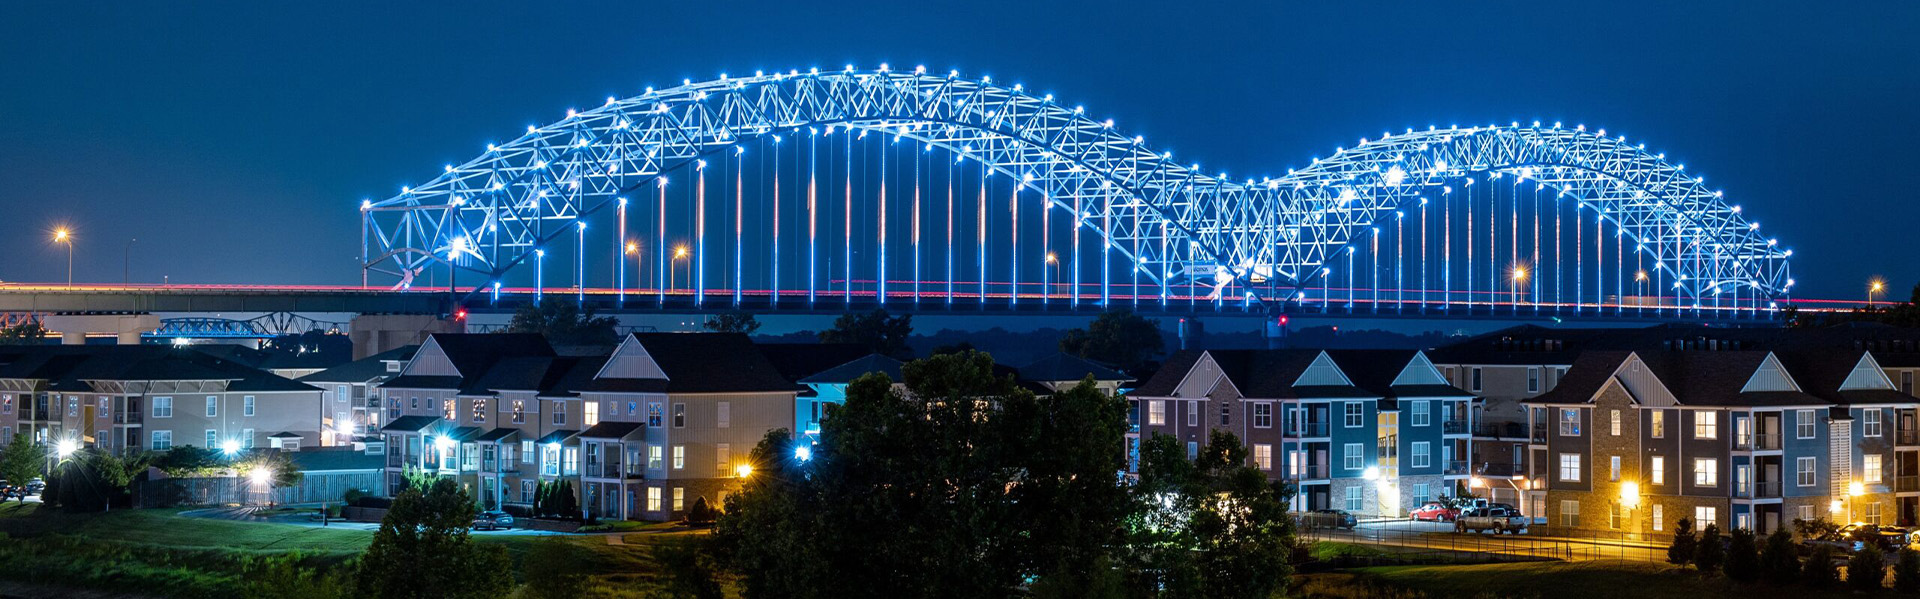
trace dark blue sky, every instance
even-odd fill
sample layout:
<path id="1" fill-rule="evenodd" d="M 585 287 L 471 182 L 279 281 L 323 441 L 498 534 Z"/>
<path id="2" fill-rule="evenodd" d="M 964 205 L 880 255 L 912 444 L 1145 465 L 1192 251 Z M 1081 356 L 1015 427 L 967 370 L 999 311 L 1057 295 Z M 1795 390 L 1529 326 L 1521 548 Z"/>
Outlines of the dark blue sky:
<path id="1" fill-rule="evenodd" d="M 1920 4 L 1908 2 L 1444 2 L 1186 3 L 881 2 L 824 7 L 812 2 L 442 3 L 133 3 L 111 8 L 14 1 L 0 7 L 0 256 L 0 281 L 63 279 L 65 258 L 45 232 L 67 222 L 78 232 L 78 279 L 118 282 L 126 239 L 136 236 L 131 269 L 139 282 L 357 283 L 358 201 L 430 179 L 444 163 L 465 161 L 494 141 L 614 95 L 730 72 L 889 62 L 1018 81 L 1109 118 L 1177 155 L 1234 173 L 1277 173 L 1384 130 L 1539 119 L 1604 127 L 1686 163 L 1795 251 L 1801 296 L 1858 297 L 1868 276 L 1884 275 L 1900 293 L 1920 278 L 1920 257 L 1910 236 L 1920 216 L 1909 177 L 1920 155 Z"/>

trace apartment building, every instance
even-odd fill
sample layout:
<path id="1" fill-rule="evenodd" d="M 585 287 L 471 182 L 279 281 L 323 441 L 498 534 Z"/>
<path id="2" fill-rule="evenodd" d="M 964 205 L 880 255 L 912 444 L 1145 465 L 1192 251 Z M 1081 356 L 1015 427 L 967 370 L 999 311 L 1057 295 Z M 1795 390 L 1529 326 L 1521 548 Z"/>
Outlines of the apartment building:
<path id="1" fill-rule="evenodd" d="M 332 421 L 320 389 L 263 370 L 189 349 L 150 345 L 82 346 L 19 346 L 0 349 L 0 439 L 11 440 L 17 434 L 42 444 L 69 441 L 118 453 L 160 450 L 185 445 L 234 450 L 262 447 L 296 450 L 302 447 L 337 445 L 339 440 L 328 434 Z"/>
<path id="2" fill-rule="evenodd" d="M 1295 510 L 1335 508 L 1371 516 L 1398 516 L 1424 500 L 1458 493 L 1469 480 L 1466 464 L 1471 463 L 1472 395 L 1450 386 L 1421 351 L 1296 350 L 1211 350 L 1178 352 L 1128 396 L 1139 412 L 1140 436 L 1168 435 L 1183 443 L 1192 457 L 1217 429 L 1232 432 L 1248 446 L 1251 462 L 1275 480 L 1290 480 L 1298 486 Z M 1137 464 L 1139 444 L 1129 439 L 1130 468 Z"/>
<path id="3" fill-rule="evenodd" d="M 378 431 L 383 421 L 385 407 L 376 387 L 400 373 L 405 364 L 412 359 L 419 346 L 409 345 L 301 376 L 295 380 L 321 388 L 325 392 L 330 412 L 334 414 L 332 431 L 355 442 L 378 442 Z"/>
<path id="4" fill-rule="evenodd" d="M 1532 483 L 1527 510 L 1558 531 L 1614 531 L 1641 534 L 1664 533 L 1677 518 L 1766 533 L 1802 518 L 1891 524 L 1897 522 L 1897 414 L 1919 400 L 1900 392 L 1870 352 L 1859 350 L 1787 353 L 1759 350 L 1584 351 L 1555 390 L 1525 401 L 1532 427 L 1546 428 L 1543 438 L 1530 441 L 1527 477 Z"/>
<path id="5" fill-rule="evenodd" d="M 447 476 L 480 472 L 479 438 L 492 430 L 488 416 L 497 412 L 498 395 L 481 384 L 498 364 L 520 358 L 552 359 L 559 356 L 540 334 L 436 334 L 427 339 L 393 377 L 376 384 L 379 402 L 385 409 L 380 429 L 386 449 L 386 491 L 389 495 L 404 485 L 403 473 L 410 468 Z M 482 493 L 477 473 L 462 482 L 468 491 L 484 498 L 497 498 L 499 493 Z M 560 468 L 562 464 L 578 464 L 557 455 L 535 467 Z M 549 411 L 566 414 L 563 408 Z M 573 474 L 577 466 L 563 473 Z"/>

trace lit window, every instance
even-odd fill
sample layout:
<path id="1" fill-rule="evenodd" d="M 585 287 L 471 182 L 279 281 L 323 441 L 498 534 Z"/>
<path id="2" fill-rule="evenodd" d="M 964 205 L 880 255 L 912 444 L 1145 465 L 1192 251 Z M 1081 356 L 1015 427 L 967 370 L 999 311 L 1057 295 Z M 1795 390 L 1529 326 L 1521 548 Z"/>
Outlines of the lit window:
<path id="1" fill-rule="evenodd" d="M 662 489 L 658 487 L 648 487 L 646 493 L 647 511 L 655 512 L 662 511 Z"/>
<path id="2" fill-rule="evenodd" d="M 1253 456 L 1255 464 L 1260 470 L 1267 471 L 1272 470 L 1272 446 L 1269 444 L 1255 444 L 1253 447 Z"/>
<path id="3" fill-rule="evenodd" d="M 1882 482 L 1883 470 L 1882 455 L 1878 454 L 1867 454 L 1863 456 L 1863 482 L 1867 484 L 1879 484 Z"/>
<path id="4" fill-rule="evenodd" d="M 1165 425 L 1166 417 L 1165 400 L 1152 400 L 1147 403 L 1149 408 L 1148 425 Z"/>
<path id="5" fill-rule="evenodd" d="M 1698 439 L 1717 439 L 1717 421 L 1715 411 L 1693 411 L 1694 427 L 1693 438 Z"/>
<path id="6" fill-rule="evenodd" d="M 1651 429 L 1651 437 L 1657 439 L 1664 438 L 1665 434 L 1664 418 L 1665 410 L 1655 410 L 1650 413 Z"/>
<path id="7" fill-rule="evenodd" d="M 1561 500 L 1560 517 L 1561 526 L 1571 528 L 1577 528 L 1579 525 L 1579 502 L 1576 500 Z"/>
<path id="8" fill-rule="evenodd" d="M 1717 523 L 1717 508 L 1710 506 L 1696 506 L 1693 526 L 1695 530 L 1702 530 L 1705 526 Z"/>
<path id="9" fill-rule="evenodd" d="M 1665 485 L 1665 461 L 1664 456 L 1651 456 L 1651 484 L 1656 485 Z"/>
<path id="10" fill-rule="evenodd" d="M 1610 411 L 1610 435 L 1619 437 L 1622 433 L 1622 412 L 1618 409 L 1614 409 Z"/>
<path id="11" fill-rule="evenodd" d="M 685 447 L 682 445 L 676 445 L 672 447 L 672 468 L 677 470 L 685 468 Z"/>
<path id="12" fill-rule="evenodd" d="M 1564 453 L 1559 455 L 1559 479 L 1563 481 L 1580 481 L 1581 472 L 1581 454 L 1576 454 Z"/>
<path id="13" fill-rule="evenodd" d="M 1694 485 L 1701 487 L 1710 487 L 1717 486 L 1717 460 L 1708 458 L 1697 458 L 1693 460 L 1694 474 Z"/>
<path id="14" fill-rule="evenodd" d="M 1577 436 L 1581 434 L 1581 414 L 1579 409 L 1573 408 L 1564 408 L 1560 410 L 1559 422 L 1559 434 L 1562 436 Z"/>
<path id="15" fill-rule="evenodd" d="M 1664 512 L 1662 504 L 1653 504 L 1651 507 L 1651 526 L 1652 530 L 1658 532 L 1664 530 Z"/>
<path id="16" fill-rule="evenodd" d="M 218 396 L 207 396 L 205 399 L 205 415 L 208 417 L 217 417 L 218 413 Z"/>
<path id="17" fill-rule="evenodd" d="M 663 447 L 655 445 L 648 447 L 648 469 L 663 469 Z"/>
<path id="18" fill-rule="evenodd" d="M 680 511 L 684 510 L 685 489 L 682 487 L 676 487 L 672 489 L 672 506 L 674 511 Z"/>

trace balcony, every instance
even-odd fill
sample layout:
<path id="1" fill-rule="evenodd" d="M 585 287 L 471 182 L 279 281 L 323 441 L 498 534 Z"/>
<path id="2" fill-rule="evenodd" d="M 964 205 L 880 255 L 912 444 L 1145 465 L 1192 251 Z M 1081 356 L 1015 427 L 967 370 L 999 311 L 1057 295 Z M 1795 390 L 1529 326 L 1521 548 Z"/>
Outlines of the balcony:
<path id="1" fill-rule="evenodd" d="M 1285 435 L 1293 437 L 1325 437 L 1329 436 L 1329 423 L 1325 422 L 1307 422 L 1305 423 L 1295 423 L 1290 426 Z"/>
<path id="2" fill-rule="evenodd" d="M 496 460 L 489 458 L 482 459 L 482 470 L 486 472 L 496 472 Z"/>
<path id="3" fill-rule="evenodd" d="M 1920 429 L 1904 429 L 1896 431 L 1896 444 L 1902 446 L 1920 445 Z"/>
<path id="4" fill-rule="evenodd" d="M 1457 475 L 1468 474 L 1470 469 L 1469 462 L 1462 460 L 1451 460 L 1444 463 L 1443 470 L 1443 474 L 1448 475 Z"/>
<path id="5" fill-rule="evenodd" d="M 1463 419 L 1456 419 L 1443 422 L 1442 427 L 1443 434 L 1448 435 L 1454 435 L 1467 434 L 1469 430 L 1468 422 Z"/>
<path id="6" fill-rule="evenodd" d="M 1478 469 L 1478 474 L 1489 477 L 1502 478 L 1509 478 L 1515 476 L 1522 476 L 1526 474 L 1523 463 L 1490 462 L 1482 463 Z"/>
<path id="7" fill-rule="evenodd" d="M 1778 498 L 1782 497 L 1782 486 L 1781 481 L 1760 481 L 1756 483 L 1754 491 L 1754 496 L 1758 498 Z"/>
<path id="8" fill-rule="evenodd" d="M 114 424 L 141 424 L 143 421 L 143 413 L 139 412 L 119 412 L 114 414 Z"/>
<path id="9" fill-rule="evenodd" d="M 1536 423 L 1531 426 L 1530 441 L 1536 443 L 1546 443 L 1548 436 L 1548 426 L 1544 423 Z"/>
<path id="10" fill-rule="evenodd" d="M 1284 477 L 1290 480 L 1311 479 L 1323 479 L 1328 477 L 1328 468 L 1326 464 L 1303 464 L 1288 468 L 1292 471 L 1286 474 Z"/>
<path id="11" fill-rule="evenodd" d="M 1759 433 L 1743 436 L 1736 436 L 1734 442 L 1736 451 L 1772 451 L 1781 449 L 1781 436 L 1773 433 Z"/>
<path id="12" fill-rule="evenodd" d="M 1895 478 L 1896 482 L 1896 492 L 1920 492 L 1920 476 L 1908 475 L 1910 476 L 1899 476 Z"/>
<path id="13" fill-rule="evenodd" d="M 1480 422 L 1473 427 L 1473 436 L 1494 439 L 1519 439 L 1525 437 L 1525 424 L 1517 422 Z"/>
<path id="14" fill-rule="evenodd" d="M 389 468 L 398 468 L 403 467 L 406 463 L 405 457 L 398 453 L 390 453 L 387 455 L 386 466 Z"/>

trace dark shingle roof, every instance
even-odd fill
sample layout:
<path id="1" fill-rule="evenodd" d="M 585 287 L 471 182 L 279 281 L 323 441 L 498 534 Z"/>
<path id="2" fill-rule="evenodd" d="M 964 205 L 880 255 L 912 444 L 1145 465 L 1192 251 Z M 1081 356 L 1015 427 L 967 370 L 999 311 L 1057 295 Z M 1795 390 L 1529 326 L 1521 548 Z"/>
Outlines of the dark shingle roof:
<path id="1" fill-rule="evenodd" d="M 643 427 L 641 422 L 625 422 L 603 421 L 576 435 L 582 438 L 607 439 L 620 439 Z"/>
<path id="2" fill-rule="evenodd" d="M 1378 397 L 1378 395 L 1356 387 L 1319 385 L 1297 387 L 1293 385 L 1322 352 L 1322 350 L 1296 349 L 1276 350 L 1209 350 L 1203 353 L 1212 357 L 1226 376 L 1245 397 L 1278 399 Z M 1131 394 L 1137 396 L 1161 396 L 1170 395 L 1198 361 L 1201 352 L 1183 351 L 1173 355 L 1157 373 Z"/>
<path id="3" fill-rule="evenodd" d="M 577 434 L 580 431 L 563 429 L 553 431 L 538 439 L 535 443 L 543 445 L 554 443 L 559 443 Z"/>
<path id="4" fill-rule="evenodd" d="M 748 392 L 766 391 L 795 391 L 799 388 L 787 379 L 763 356 L 746 335 L 737 333 L 678 333 L 636 332 L 629 335 L 643 346 L 668 379 L 666 391 L 676 393 Z M 590 390 L 592 385 L 582 386 Z"/>
<path id="5" fill-rule="evenodd" d="M 493 429 L 475 438 L 474 441 L 479 442 L 499 442 L 512 437 L 520 433 L 519 429 L 501 427 Z"/>
<path id="6" fill-rule="evenodd" d="M 300 451 L 284 453 L 298 470 L 304 472 L 358 470 L 378 470 L 384 468 L 382 454 L 353 450 L 350 446 L 338 448 L 307 448 Z"/>
<path id="7" fill-rule="evenodd" d="M 0 378 L 38 380 L 46 381 L 49 389 L 85 391 L 90 389 L 85 381 L 227 381 L 229 391 L 319 391 L 315 387 L 237 362 L 189 349 L 155 345 L 125 345 L 103 346 L 76 345 L 72 346 L 24 346 L 5 352 L 4 365 L 0 367 Z"/>
<path id="8" fill-rule="evenodd" d="M 897 383 L 905 381 L 902 369 L 904 363 L 897 359 L 879 354 L 870 354 L 825 370 L 803 379 L 798 382 L 812 384 L 844 384 L 866 374 L 878 372 L 886 375 Z"/>
<path id="9" fill-rule="evenodd" d="M 418 432 L 430 425 L 441 420 L 438 416 L 408 415 L 393 420 L 380 428 L 382 432 Z"/>
<path id="10" fill-rule="evenodd" d="M 1542 394 L 1526 401 L 1555 404 L 1573 404 L 1590 402 L 1593 398 L 1632 353 L 1623 351 L 1591 351 L 1579 354 L 1553 388 Z"/>
<path id="11" fill-rule="evenodd" d="M 1097 381 L 1129 381 L 1131 377 L 1111 368 L 1080 357 L 1062 353 L 1056 353 L 1017 369 L 1023 380 L 1051 382 L 1080 381 L 1090 375 Z"/>
<path id="12" fill-rule="evenodd" d="M 869 354 L 871 350 L 866 345 L 841 343 L 762 343 L 755 346 L 784 378 L 790 381 L 798 381 Z"/>
<path id="13" fill-rule="evenodd" d="M 365 383 L 378 381 L 394 374 L 387 371 L 385 363 L 389 361 L 409 361 L 420 346 L 410 345 L 383 352 L 307 375 L 297 380 L 305 382 L 344 383 Z"/>

